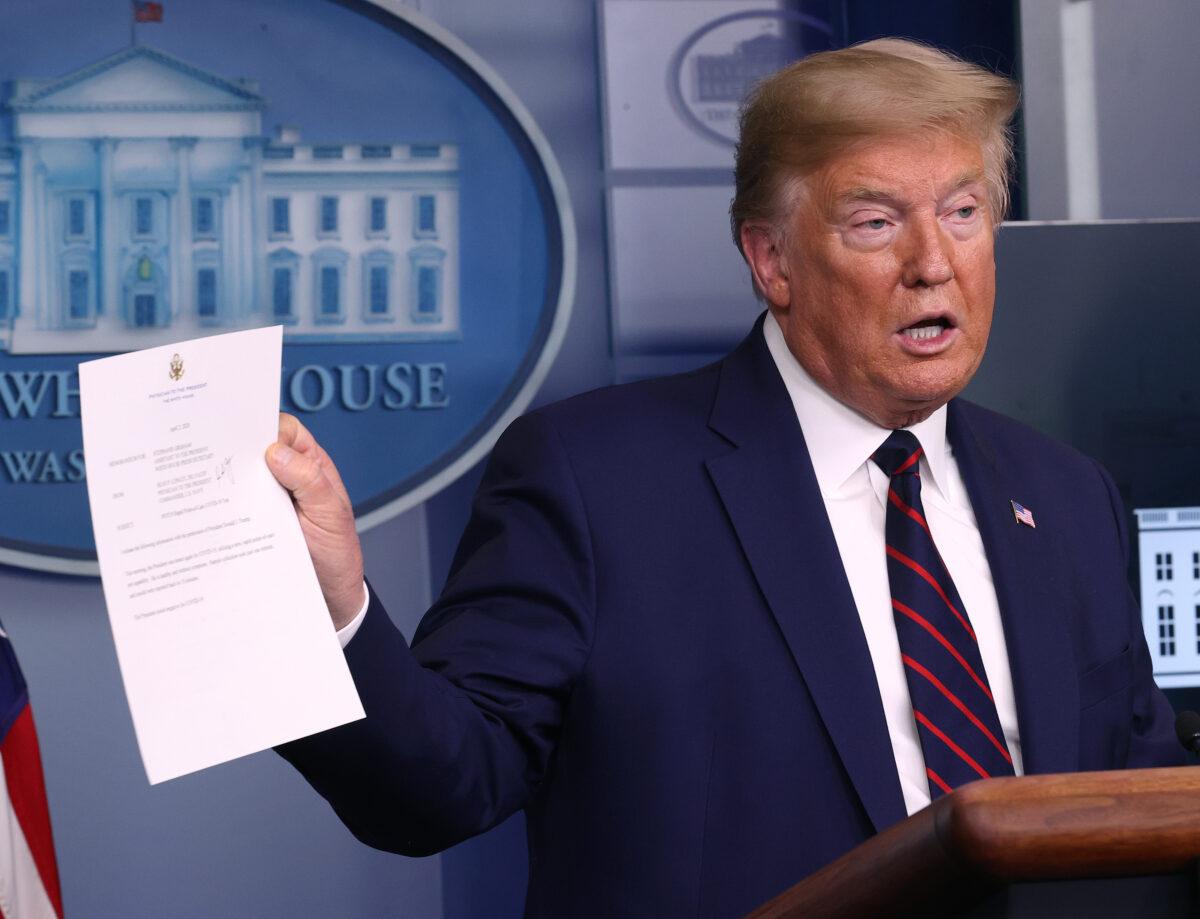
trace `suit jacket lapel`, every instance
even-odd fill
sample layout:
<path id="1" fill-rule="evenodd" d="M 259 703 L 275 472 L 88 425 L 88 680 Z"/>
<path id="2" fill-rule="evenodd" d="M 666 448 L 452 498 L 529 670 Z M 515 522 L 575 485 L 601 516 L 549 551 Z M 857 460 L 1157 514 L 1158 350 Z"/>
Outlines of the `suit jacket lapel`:
<path id="1" fill-rule="evenodd" d="M 1024 767 L 1026 773 L 1068 772 L 1078 767 L 1079 703 L 1075 661 L 1063 606 L 1070 598 L 1055 593 L 1055 537 L 1048 525 L 1033 529 L 1016 522 L 1010 501 L 1026 502 L 1030 483 L 1022 480 L 1019 464 L 997 458 L 997 445 L 986 442 L 971 423 L 971 405 L 954 400 L 949 405 L 948 436 L 967 488 L 984 544 L 1001 611 L 1016 700 Z"/>
<path id="2" fill-rule="evenodd" d="M 725 361 L 709 425 L 734 445 L 733 451 L 710 459 L 706 466 L 731 520 L 750 565 L 858 795 L 878 831 L 905 817 L 903 798 L 890 747 L 877 682 L 858 615 L 801 432 L 785 388 L 762 337 L 760 322 L 744 343 Z"/>

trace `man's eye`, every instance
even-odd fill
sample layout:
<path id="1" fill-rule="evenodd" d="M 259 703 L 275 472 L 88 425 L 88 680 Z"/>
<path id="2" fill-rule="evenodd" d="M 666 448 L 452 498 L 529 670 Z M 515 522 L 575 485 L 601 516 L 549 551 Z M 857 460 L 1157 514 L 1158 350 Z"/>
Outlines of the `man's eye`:
<path id="1" fill-rule="evenodd" d="M 965 220 L 973 217 L 977 209 L 977 207 L 973 205 L 959 207 L 955 212 L 957 217 Z"/>
<path id="2" fill-rule="evenodd" d="M 861 225 L 868 229 L 876 231 L 884 229 L 888 222 L 883 218 L 875 218 L 866 221 Z"/>

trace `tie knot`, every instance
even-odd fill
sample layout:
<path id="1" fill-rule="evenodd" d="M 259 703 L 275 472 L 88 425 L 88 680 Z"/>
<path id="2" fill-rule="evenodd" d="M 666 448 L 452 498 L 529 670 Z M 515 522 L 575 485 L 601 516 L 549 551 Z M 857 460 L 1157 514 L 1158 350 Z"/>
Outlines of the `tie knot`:
<path id="1" fill-rule="evenodd" d="M 872 460 L 890 477 L 908 471 L 916 474 L 918 461 L 922 451 L 921 445 L 915 435 L 905 430 L 896 430 L 891 433 L 885 441 L 872 455 Z"/>

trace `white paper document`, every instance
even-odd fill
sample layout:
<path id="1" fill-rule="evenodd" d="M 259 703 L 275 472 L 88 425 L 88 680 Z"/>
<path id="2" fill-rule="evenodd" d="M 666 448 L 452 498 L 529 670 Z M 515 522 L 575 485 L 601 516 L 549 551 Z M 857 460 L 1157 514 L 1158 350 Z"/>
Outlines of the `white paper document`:
<path id="1" fill-rule="evenodd" d="M 280 326 L 214 336 L 80 364 L 80 396 L 89 499 L 104 593 L 137 739 L 150 783 L 160 782 L 364 717 L 363 711 L 328 613 L 290 499 L 265 467 L 264 452 L 277 435 L 282 337 Z"/>

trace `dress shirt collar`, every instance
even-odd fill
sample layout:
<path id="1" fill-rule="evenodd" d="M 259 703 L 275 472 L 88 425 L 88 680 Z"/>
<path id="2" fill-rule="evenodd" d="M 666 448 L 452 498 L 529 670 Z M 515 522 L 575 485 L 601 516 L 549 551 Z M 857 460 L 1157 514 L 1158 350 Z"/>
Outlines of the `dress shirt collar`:
<path id="1" fill-rule="evenodd" d="M 788 391 L 806 442 L 820 490 L 825 497 L 836 496 L 891 432 L 879 426 L 833 397 L 814 381 L 788 348 L 781 329 L 769 311 L 762 327 L 768 348 Z M 943 405 L 926 419 L 908 428 L 919 440 L 924 450 L 922 465 L 934 487 L 947 502 L 951 503 L 948 447 L 946 439 L 947 408 Z"/>

